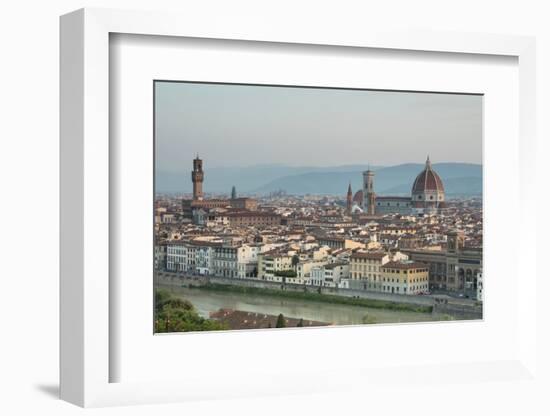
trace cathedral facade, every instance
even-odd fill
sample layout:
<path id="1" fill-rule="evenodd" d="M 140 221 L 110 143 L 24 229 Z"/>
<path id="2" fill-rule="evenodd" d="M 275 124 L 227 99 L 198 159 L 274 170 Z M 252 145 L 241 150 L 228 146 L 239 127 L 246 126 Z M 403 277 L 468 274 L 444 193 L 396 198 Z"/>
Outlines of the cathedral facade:
<path id="1" fill-rule="evenodd" d="M 442 180 L 432 167 L 429 156 L 426 161 L 425 168 L 417 176 L 413 183 L 410 196 L 377 196 L 374 189 L 374 181 L 375 173 L 369 169 L 363 173 L 363 188 L 355 194 L 352 200 L 353 204 L 358 207 L 365 213 L 369 215 L 381 215 L 393 213 L 405 215 L 425 213 L 430 214 L 436 213 L 445 208 L 445 193 Z M 348 196 L 351 190 L 348 189 Z"/>

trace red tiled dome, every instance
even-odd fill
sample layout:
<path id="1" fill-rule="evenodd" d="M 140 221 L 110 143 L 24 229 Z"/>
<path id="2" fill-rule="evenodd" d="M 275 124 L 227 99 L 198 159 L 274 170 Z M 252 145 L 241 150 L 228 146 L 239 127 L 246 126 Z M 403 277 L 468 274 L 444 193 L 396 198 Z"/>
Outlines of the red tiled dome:
<path id="1" fill-rule="evenodd" d="M 427 191 L 433 191 L 444 192 L 443 182 L 437 173 L 432 169 L 429 157 L 426 162 L 426 166 L 424 170 L 417 176 L 414 182 L 412 189 L 412 194 L 421 193 Z"/>
<path id="2" fill-rule="evenodd" d="M 363 192 L 362 190 L 358 190 L 353 197 L 353 202 L 357 203 L 358 204 L 362 204 L 363 202 Z"/>

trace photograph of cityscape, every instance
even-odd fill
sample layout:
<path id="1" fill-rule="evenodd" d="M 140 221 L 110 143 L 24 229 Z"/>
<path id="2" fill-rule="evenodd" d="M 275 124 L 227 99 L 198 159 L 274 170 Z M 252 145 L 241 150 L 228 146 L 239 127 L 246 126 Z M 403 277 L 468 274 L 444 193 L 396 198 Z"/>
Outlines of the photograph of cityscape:
<path id="1" fill-rule="evenodd" d="M 381 324 L 483 319 L 483 260 L 482 95 L 241 84 L 154 81 L 155 200 L 154 205 L 154 333 Z"/>

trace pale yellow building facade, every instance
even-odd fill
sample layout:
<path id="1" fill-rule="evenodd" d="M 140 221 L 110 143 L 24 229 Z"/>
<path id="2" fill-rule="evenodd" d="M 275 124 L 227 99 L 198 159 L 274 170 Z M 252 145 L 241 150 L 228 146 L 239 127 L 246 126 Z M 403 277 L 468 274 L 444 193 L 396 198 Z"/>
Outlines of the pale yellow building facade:
<path id="1" fill-rule="evenodd" d="M 353 280 L 366 280 L 366 290 L 380 290 L 381 280 L 381 269 L 383 265 L 390 261 L 390 254 L 383 252 L 354 252 L 350 257 L 350 278 Z"/>
<path id="2" fill-rule="evenodd" d="M 410 261 L 392 261 L 385 264 L 381 267 L 381 291 L 387 293 L 407 295 L 416 295 L 429 292 L 429 267 L 425 263 Z"/>

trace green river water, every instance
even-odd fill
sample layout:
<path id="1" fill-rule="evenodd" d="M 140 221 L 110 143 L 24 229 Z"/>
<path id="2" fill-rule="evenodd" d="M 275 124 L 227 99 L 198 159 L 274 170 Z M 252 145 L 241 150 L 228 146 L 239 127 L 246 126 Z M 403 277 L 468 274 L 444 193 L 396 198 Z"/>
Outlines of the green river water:
<path id="1" fill-rule="evenodd" d="M 366 315 L 371 323 L 393 323 L 435 321 L 440 320 L 440 316 L 429 313 L 390 310 L 357 306 L 336 304 L 306 300 L 294 299 L 287 299 L 279 297 L 264 295 L 221 292 L 196 288 L 191 289 L 182 287 L 167 285 L 160 285 L 163 289 L 168 289 L 172 294 L 190 301 L 195 307 L 201 316 L 208 318 L 210 313 L 223 308 L 275 315 L 282 314 L 286 317 L 326 322 L 336 325 L 362 324 Z"/>

